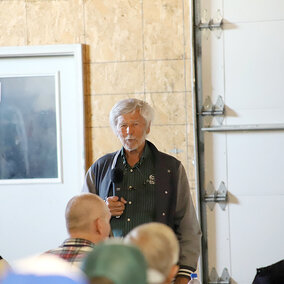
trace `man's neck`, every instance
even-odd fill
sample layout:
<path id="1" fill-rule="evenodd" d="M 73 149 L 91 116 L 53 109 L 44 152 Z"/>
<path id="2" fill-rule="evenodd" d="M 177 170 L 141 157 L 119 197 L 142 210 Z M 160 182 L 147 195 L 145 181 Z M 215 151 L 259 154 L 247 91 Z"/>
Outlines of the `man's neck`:
<path id="1" fill-rule="evenodd" d="M 83 239 L 89 241 L 93 243 L 96 243 L 97 242 L 97 238 L 93 236 L 92 236 L 89 234 L 75 233 L 71 233 L 70 236 L 72 238 L 79 239 Z"/>
<path id="2" fill-rule="evenodd" d="M 145 143 L 138 148 L 132 151 L 129 151 L 125 149 L 125 153 L 126 159 L 128 164 L 132 167 L 139 161 L 143 153 L 145 145 Z"/>

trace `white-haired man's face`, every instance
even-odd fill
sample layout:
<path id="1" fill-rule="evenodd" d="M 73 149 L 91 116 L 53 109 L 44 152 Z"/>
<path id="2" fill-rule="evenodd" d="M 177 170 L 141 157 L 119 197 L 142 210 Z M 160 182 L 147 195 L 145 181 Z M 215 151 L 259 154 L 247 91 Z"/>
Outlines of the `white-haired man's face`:
<path id="1" fill-rule="evenodd" d="M 132 151 L 136 151 L 134 150 L 142 151 L 146 140 L 146 136 L 150 131 L 150 127 L 147 127 L 145 120 L 140 113 L 138 109 L 133 112 L 122 115 L 118 117 L 117 126 L 117 135 L 126 151 Z"/>

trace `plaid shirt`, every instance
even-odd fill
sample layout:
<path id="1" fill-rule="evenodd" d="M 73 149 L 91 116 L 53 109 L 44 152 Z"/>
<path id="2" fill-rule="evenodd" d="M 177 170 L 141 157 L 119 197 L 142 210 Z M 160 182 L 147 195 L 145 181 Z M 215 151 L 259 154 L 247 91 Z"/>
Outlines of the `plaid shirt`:
<path id="1" fill-rule="evenodd" d="M 56 255 L 74 265 L 78 267 L 79 267 L 82 261 L 88 252 L 90 252 L 94 247 L 94 243 L 85 239 L 75 238 L 70 238 L 66 240 L 65 240 L 61 246 L 55 249 L 50 250 L 45 253 Z"/>

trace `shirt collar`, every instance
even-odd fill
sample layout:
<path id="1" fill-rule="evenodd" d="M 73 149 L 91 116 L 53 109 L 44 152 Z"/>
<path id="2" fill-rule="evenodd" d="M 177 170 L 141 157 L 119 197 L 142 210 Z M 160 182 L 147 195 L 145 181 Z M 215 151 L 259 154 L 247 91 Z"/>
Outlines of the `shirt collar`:
<path id="1" fill-rule="evenodd" d="M 147 142 L 147 139 L 145 142 L 145 146 L 143 150 L 143 152 L 141 156 L 139 162 L 133 167 L 140 166 L 142 164 L 145 159 L 146 158 L 150 157 L 151 153 L 150 147 L 149 146 Z M 125 151 L 123 147 L 122 146 L 120 153 L 121 156 L 123 160 L 123 165 L 126 166 L 128 165 L 126 158 Z"/>
<path id="2" fill-rule="evenodd" d="M 95 246 L 93 245 L 95 244 L 90 241 L 85 239 L 79 238 L 69 238 L 67 239 L 63 242 L 62 246 L 76 246 L 78 245 L 83 246 L 81 245 L 90 246 Z"/>

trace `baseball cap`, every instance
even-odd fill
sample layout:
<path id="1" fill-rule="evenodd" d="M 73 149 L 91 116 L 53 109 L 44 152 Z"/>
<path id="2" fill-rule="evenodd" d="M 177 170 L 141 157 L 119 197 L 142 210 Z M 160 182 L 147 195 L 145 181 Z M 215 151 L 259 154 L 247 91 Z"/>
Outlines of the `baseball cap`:
<path id="1" fill-rule="evenodd" d="M 87 256 L 83 262 L 81 267 L 89 279 L 96 277 L 104 277 L 109 279 L 115 283 L 113 284 L 146 284 L 146 275 L 147 265 L 144 257 L 141 251 L 135 246 L 127 244 L 113 240 L 109 240 L 96 245 L 94 248 Z"/>

